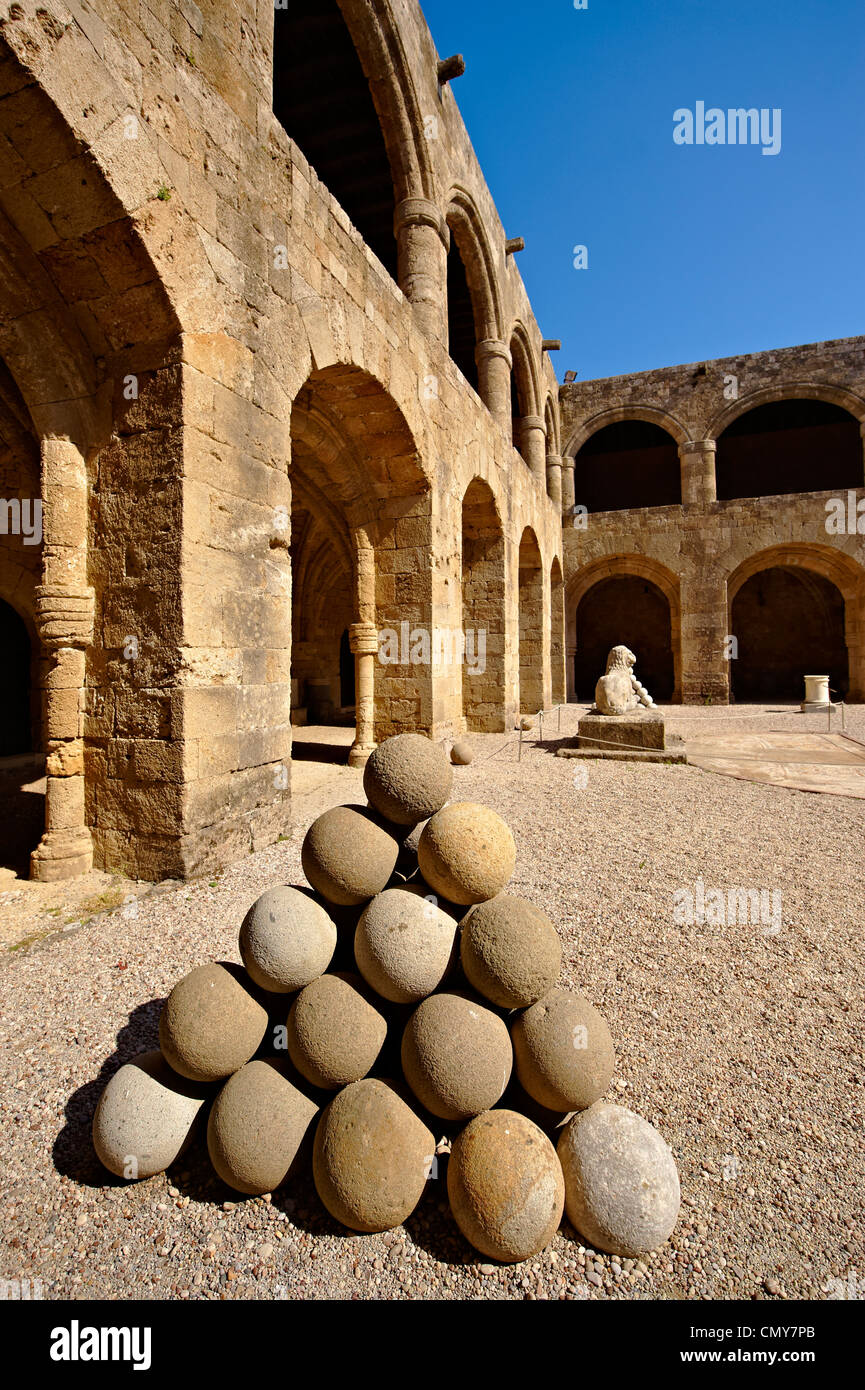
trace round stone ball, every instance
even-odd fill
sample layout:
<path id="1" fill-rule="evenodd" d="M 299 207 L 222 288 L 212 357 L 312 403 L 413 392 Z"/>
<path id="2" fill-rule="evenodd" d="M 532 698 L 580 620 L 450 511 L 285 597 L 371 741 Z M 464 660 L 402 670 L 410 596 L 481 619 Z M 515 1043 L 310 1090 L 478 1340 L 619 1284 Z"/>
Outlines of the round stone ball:
<path id="1" fill-rule="evenodd" d="M 176 1072 L 192 1081 L 213 1082 L 229 1076 L 252 1058 L 263 1040 L 268 1027 L 268 1013 L 254 994 L 254 987 L 240 968 L 213 963 L 196 968 L 173 987 L 163 1007 L 159 1024 L 160 1046 L 167 1061 Z"/>
<path id="2" fill-rule="evenodd" d="M 368 901 L 385 887 L 395 869 L 400 847 L 398 839 L 379 823 L 376 817 L 365 808 L 354 806 L 342 806 L 328 810 L 316 819 L 308 829 L 302 847 L 301 856 L 303 871 L 312 888 L 329 902 L 341 906 L 354 906 Z"/>
<path id="3" fill-rule="evenodd" d="M 621 1106 L 600 1102 L 572 1118 L 562 1132 L 557 1147 L 565 1179 L 567 1217 L 581 1236 L 598 1250 L 630 1258 L 658 1249 L 670 1236 L 676 1224 L 680 1202 L 680 1186 L 674 1155 L 657 1130 L 643 1118 Z"/>
<path id="4" fill-rule="evenodd" d="M 367 1233 L 384 1231 L 400 1224 L 411 1214 L 420 1199 L 431 1168 L 435 1149 L 435 1137 L 390 1085 L 380 1080 L 364 1079 L 347 1086 L 329 1103 L 318 1124 L 313 1151 L 313 1174 L 318 1195 L 331 1215 L 350 1229 Z"/>
<path id="5" fill-rule="evenodd" d="M 498 1007 L 510 1009 L 527 1007 L 539 1000 L 553 988 L 561 970 L 561 946 L 557 931 L 545 913 L 524 898 L 504 893 L 472 907 L 461 923 L 461 960 L 464 972 L 472 986 Z"/>
<path id="6" fill-rule="evenodd" d="M 302 989 L 326 971 L 336 949 L 337 929 L 327 912 L 308 894 L 290 886 L 276 886 L 263 893 L 247 912 L 240 930 L 239 945 L 242 960 L 251 979 L 263 989 L 275 993 L 289 993 Z"/>
<path id="7" fill-rule="evenodd" d="M 505 888 L 514 872 L 516 853 L 513 835 L 505 822 L 490 808 L 473 802 L 453 802 L 434 815 L 424 828 L 418 846 L 418 857 L 421 874 L 434 891 L 454 903 L 467 906 L 493 898 Z"/>
<path id="8" fill-rule="evenodd" d="M 511 1030 L 517 1077 L 524 1088 L 538 1103 L 553 1111 L 563 1112 L 585 1110 L 602 1096 L 610 1084 L 615 1064 L 614 1046 L 607 1023 L 598 1010 L 582 996 L 556 987 L 514 1020 Z"/>
<path id="9" fill-rule="evenodd" d="M 474 754 L 471 745 L 465 741 L 456 741 L 451 748 L 451 763 L 462 766 L 470 764 L 473 760 Z"/>
<path id="10" fill-rule="evenodd" d="M 448 759 L 441 747 L 426 736 L 414 732 L 387 738 L 373 751 L 364 768 L 363 788 L 371 806 L 396 825 L 411 827 L 431 816 L 445 805 L 451 792 L 453 774 Z"/>
<path id="11" fill-rule="evenodd" d="M 367 983 L 383 998 L 393 1003 L 404 1004 L 417 1003 L 437 989 L 448 973 L 455 959 L 457 927 L 455 919 L 438 906 L 433 895 L 425 896 L 420 886 L 407 885 L 380 893 L 365 909 L 358 922 L 354 944 L 356 964 Z"/>
<path id="12" fill-rule="evenodd" d="M 335 1090 L 365 1077 L 374 1065 L 384 1044 L 387 1032 L 387 1019 L 366 999 L 362 980 L 348 974 L 327 974 L 310 983 L 295 999 L 289 1012 L 287 1026 L 287 1046 L 290 1058 L 299 1073 L 314 1086 L 326 1090 Z"/>
<path id="13" fill-rule="evenodd" d="M 211 1093 L 209 1088 L 185 1079 L 171 1069 L 157 1049 L 143 1054 L 124 1065 L 112 1076 L 101 1095 L 93 1118 L 92 1133 L 94 1148 L 102 1164 L 113 1174 L 127 1179 L 146 1178 L 163 1171 L 185 1151 L 192 1139 L 205 1100 Z"/>
<path id="14" fill-rule="evenodd" d="M 251 1061 L 230 1077 L 218 1094 L 211 1109 L 207 1133 L 208 1152 L 215 1171 L 226 1184 L 245 1195 L 258 1195 L 274 1191 L 285 1181 L 303 1140 L 318 1113 L 318 1106 L 291 1083 L 271 1061 Z"/>
<path id="15" fill-rule="evenodd" d="M 446 1183 L 452 1212 L 464 1236 L 482 1255 L 508 1263 L 522 1261 L 540 1252 L 553 1238 L 561 1220 L 564 1202 L 564 1180 L 556 1152 L 547 1136 L 527 1118 L 512 1110 L 489 1110 L 473 1119 L 453 1142 Z"/>
<path id="16" fill-rule="evenodd" d="M 448 1121 L 463 1121 L 493 1107 L 501 1098 L 509 1081 L 513 1060 L 511 1043 L 506 1025 L 499 1016 L 464 994 L 440 993 L 425 999 L 414 1012 L 403 1033 L 401 1051 L 402 1068 L 406 1080 L 417 1098 L 432 1115 Z"/>

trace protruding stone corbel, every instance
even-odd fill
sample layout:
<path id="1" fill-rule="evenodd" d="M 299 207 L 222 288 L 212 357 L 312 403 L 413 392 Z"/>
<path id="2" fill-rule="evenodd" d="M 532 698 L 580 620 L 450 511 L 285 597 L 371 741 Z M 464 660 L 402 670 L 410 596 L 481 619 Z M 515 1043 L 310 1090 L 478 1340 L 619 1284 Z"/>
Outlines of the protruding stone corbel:
<path id="1" fill-rule="evenodd" d="M 525 240 L 521 237 L 508 238 L 505 242 L 505 251 L 507 255 L 518 253 L 525 249 Z"/>
<path id="2" fill-rule="evenodd" d="M 466 70 L 465 60 L 462 54 L 456 54 L 438 62 L 437 69 L 438 81 L 440 85 L 445 85 L 454 79 L 463 76 Z"/>

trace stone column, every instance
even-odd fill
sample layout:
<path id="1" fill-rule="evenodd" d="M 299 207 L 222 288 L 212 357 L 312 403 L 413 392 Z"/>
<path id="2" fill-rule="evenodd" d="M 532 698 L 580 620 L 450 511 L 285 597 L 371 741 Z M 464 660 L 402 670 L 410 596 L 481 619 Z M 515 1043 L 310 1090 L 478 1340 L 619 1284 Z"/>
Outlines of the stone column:
<path id="1" fill-rule="evenodd" d="M 716 441 L 708 439 L 680 444 L 679 451 L 681 470 L 681 481 L 682 503 L 686 505 L 706 505 L 717 500 L 715 465 Z"/>
<path id="2" fill-rule="evenodd" d="M 490 412 L 509 437 L 511 433 L 511 381 L 512 359 L 508 346 L 502 341 L 494 339 L 484 339 L 477 343 L 475 350 L 475 359 L 478 367 L 479 381 L 479 394 Z"/>
<path id="3" fill-rule="evenodd" d="M 555 505 L 561 509 L 562 501 L 562 456 L 549 453 L 546 456 L 546 479 L 548 495 Z"/>
<path id="4" fill-rule="evenodd" d="M 546 428 L 543 416 L 527 415 L 520 420 L 521 450 L 524 459 L 534 476 L 545 486 L 546 482 Z"/>
<path id="5" fill-rule="evenodd" d="M 863 485 L 865 485 L 865 420 L 860 425 L 860 432 L 863 443 L 863 452 L 862 475 Z"/>
<path id="6" fill-rule="evenodd" d="M 562 455 L 562 510 L 564 515 L 572 515 L 576 500 L 575 495 L 575 461 L 572 456 Z"/>
<path id="7" fill-rule="evenodd" d="M 378 649 L 378 634 L 375 625 L 370 622 L 360 622 L 351 625 L 349 629 L 350 649 L 355 654 L 356 666 L 356 736 L 349 754 L 349 767 L 363 767 L 374 749 L 374 696 L 375 662 Z"/>
<path id="8" fill-rule="evenodd" d="M 576 645 L 571 643 L 566 644 L 566 679 L 567 701 L 575 701 L 576 697 L 575 686 L 575 659 L 577 651 Z"/>
<path id="9" fill-rule="evenodd" d="M 398 283 L 405 296 L 412 305 L 419 324 L 428 337 L 446 346 L 448 337 L 447 318 L 447 256 L 451 237 L 446 221 L 435 204 L 424 198 L 408 198 L 398 204 L 395 211 L 394 229 L 398 247 Z"/>
<path id="10" fill-rule="evenodd" d="M 46 753 L 46 831 L 31 857 L 31 878 L 46 882 L 82 875 L 93 867 L 92 838 L 86 822 L 83 729 L 86 647 L 92 642 L 95 604 L 93 591 L 86 583 L 87 537 L 87 479 L 85 458 L 70 440 L 49 438 L 42 441 L 43 550 L 42 583 L 36 590 L 36 620 L 42 646 L 43 731 Z"/>

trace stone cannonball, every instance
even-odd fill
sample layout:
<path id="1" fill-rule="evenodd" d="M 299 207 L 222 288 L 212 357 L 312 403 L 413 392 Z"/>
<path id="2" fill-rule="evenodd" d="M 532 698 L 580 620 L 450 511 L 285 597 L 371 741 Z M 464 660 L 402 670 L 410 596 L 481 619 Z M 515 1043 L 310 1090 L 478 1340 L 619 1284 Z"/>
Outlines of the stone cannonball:
<path id="1" fill-rule="evenodd" d="M 159 1041 L 164 1056 L 175 1071 L 193 1081 L 210 1082 L 226 1078 L 252 1058 L 263 1040 L 268 1027 L 268 1013 L 256 997 L 254 987 L 240 968 L 213 963 L 196 968 L 175 985 L 164 1005 L 159 1022 Z"/>
<path id="2" fill-rule="evenodd" d="M 506 1025 L 499 1016 L 464 994 L 440 993 L 425 999 L 414 1012 L 403 1033 L 401 1059 L 405 1078 L 417 1098 L 431 1114 L 448 1121 L 465 1120 L 493 1107 L 501 1098 L 509 1081 L 513 1060 L 511 1043 Z"/>
<path id="3" fill-rule="evenodd" d="M 415 733 L 405 733 L 386 739 L 373 751 L 364 768 L 363 788 L 371 806 L 393 823 L 409 827 L 427 819 L 444 806 L 448 799 L 452 786 L 453 774 L 445 752 L 428 737 Z"/>
<path id="4" fill-rule="evenodd" d="M 354 947 L 357 966 L 367 983 L 383 998 L 398 1004 L 417 1003 L 435 990 L 447 975 L 455 958 L 457 925 L 454 919 L 413 884 L 380 893 L 364 910 L 356 929 Z"/>
<path id="5" fill-rule="evenodd" d="M 365 1077 L 379 1056 L 387 1034 L 387 1019 L 366 999 L 362 979 L 348 974 L 327 974 L 310 983 L 295 999 L 289 1012 L 287 1026 L 287 1048 L 292 1062 L 300 1074 L 315 1087 L 329 1091 L 339 1088 Z"/>
<path id="6" fill-rule="evenodd" d="M 643 1118 L 621 1106 L 599 1102 L 570 1120 L 559 1138 L 557 1149 L 564 1175 L 567 1217 L 580 1235 L 596 1249 L 626 1257 L 636 1257 L 660 1247 L 668 1240 L 676 1224 L 680 1202 L 680 1186 L 674 1155 L 657 1130 Z"/>
<path id="7" fill-rule="evenodd" d="M 610 1083 L 615 1065 L 614 1046 L 607 1023 L 598 1010 L 581 996 L 556 987 L 517 1018 L 511 1028 L 517 1077 L 524 1088 L 538 1103 L 553 1111 L 563 1112 L 586 1109 L 603 1095 Z"/>
<path id="8" fill-rule="evenodd" d="M 393 1088 L 381 1080 L 365 1079 L 347 1086 L 329 1103 L 318 1124 L 313 1151 L 313 1176 L 319 1196 L 330 1214 L 350 1229 L 367 1233 L 383 1231 L 398 1225 L 412 1213 L 422 1194 L 435 1152 L 435 1138 Z"/>
<path id="9" fill-rule="evenodd" d="M 289 993 L 301 989 L 324 973 L 333 956 L 337 941 L 337 928 L 326 911 L 308 894 L 292 887 L 276 886 L 263 893 L 247 912 L 240 930 L 239 945 L 241 957 L 252 980 L 263 989 L 276 993 Z"/>
<path id="10" fill-rule="evenodd" d="M 210 1088 L 183 1078 L 169 1067 L 161 1053 L 157 1050 L 142 1054 L 124 1065 L 111 1077 L 100 1098 L 93 1118 L 92 1133 L 94 1148 L 102 1164 L 115 1175 L 129 1179 L 149 1177 L 164 1170 L 185 1151 L 192 1139 L 205 1100 L 211 1093 Z"/>
<path id="11" fill-rule="evenodd" d="M 399 841 L 364 807 L 342 806 L 328 810 L 314 821 L 306 833 L 301 852 L 303 872 L 314 890 L 331 903 L 341 906 L 352 906 L 368 901 L 383 889 L 393 873 L 399 853 Z"/>
<path id="12" fill-rule="evenodd" d="M 561 967 L 561 945 L 556 929 L 544 912 L 523 898 L 503 893 L 472 908 L 461 923 L 461 960 L 464 972 L 472 986 L 498 1007 L 510 1009 L 528 1007 L 553 989 Z"/>
<path id="13" fill-rule="evenodd" d="M 434 891 L 452 902 L 467 906 L 493 898 L 505 888 L 514 872 L 516 853 L 513 835 L 505 822 L 490 808 L 473 802 L 455 802 L 442 809 L 425 826 L 418 845 L 418 857 L 421 874 Z"/>
<path id="14" fill-rule="evenodd" d="M 471 764 L 474 756 L 472 747 L 467 741 L 457 741 L 452 746 L 450 755 L 452 764 L 463 766 Z"/>
<path id="15" fill-rule="evenodd" d="M 472 1120 L 454 1141 L 448 1167 L 447 1184 L 451 1210 L 464 1236 L 481 1254 L 505 1262 L 519 1262 L 541 1251 L 554 1236 L 562 1216 L 564 1200 L 564 1183 L 560 1163 L 550 1141 L 536 1125 L 513 1110 L 488 1110 Z"/>
<path id="16" fill-rule="evenodd" d="M 207 1134 L 208 1152 L 215 1171 L 224 1182 L 242 1194 L 256 1195 L 274 1191 L 284 1182 L 302 1142 L 318 1112 L 318 1106 L 281 1074 L 279 1066 L 267 1061 L 251 1061 L 231 1076 L 217 1095 L 210 1112 Z"/>

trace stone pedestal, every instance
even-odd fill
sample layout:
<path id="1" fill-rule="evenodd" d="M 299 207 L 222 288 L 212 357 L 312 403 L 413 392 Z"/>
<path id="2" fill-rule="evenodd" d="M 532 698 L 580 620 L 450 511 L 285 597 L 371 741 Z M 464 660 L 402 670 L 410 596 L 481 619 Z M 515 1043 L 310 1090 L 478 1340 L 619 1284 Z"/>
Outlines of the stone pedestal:
<path id="1" fill-rule="evenodd" d="M 563 757 L 683 763 L 687 762 L 684 743 L 680 737 L 666 734 L 664 717 L 656 710 L 643 708 L 619 715 L 605 715 L 593 710 L 579 720 L 577 739 L 572 746 L 558 749 L 557 754 Z"/>
<path id="2" fill-rule="evenodd" d="M 805 699 L 800 706 L 801 712 L 808 712 L 825 711 L 833 707 L 829 691 L 829 675 L 805 675 Z"/>

